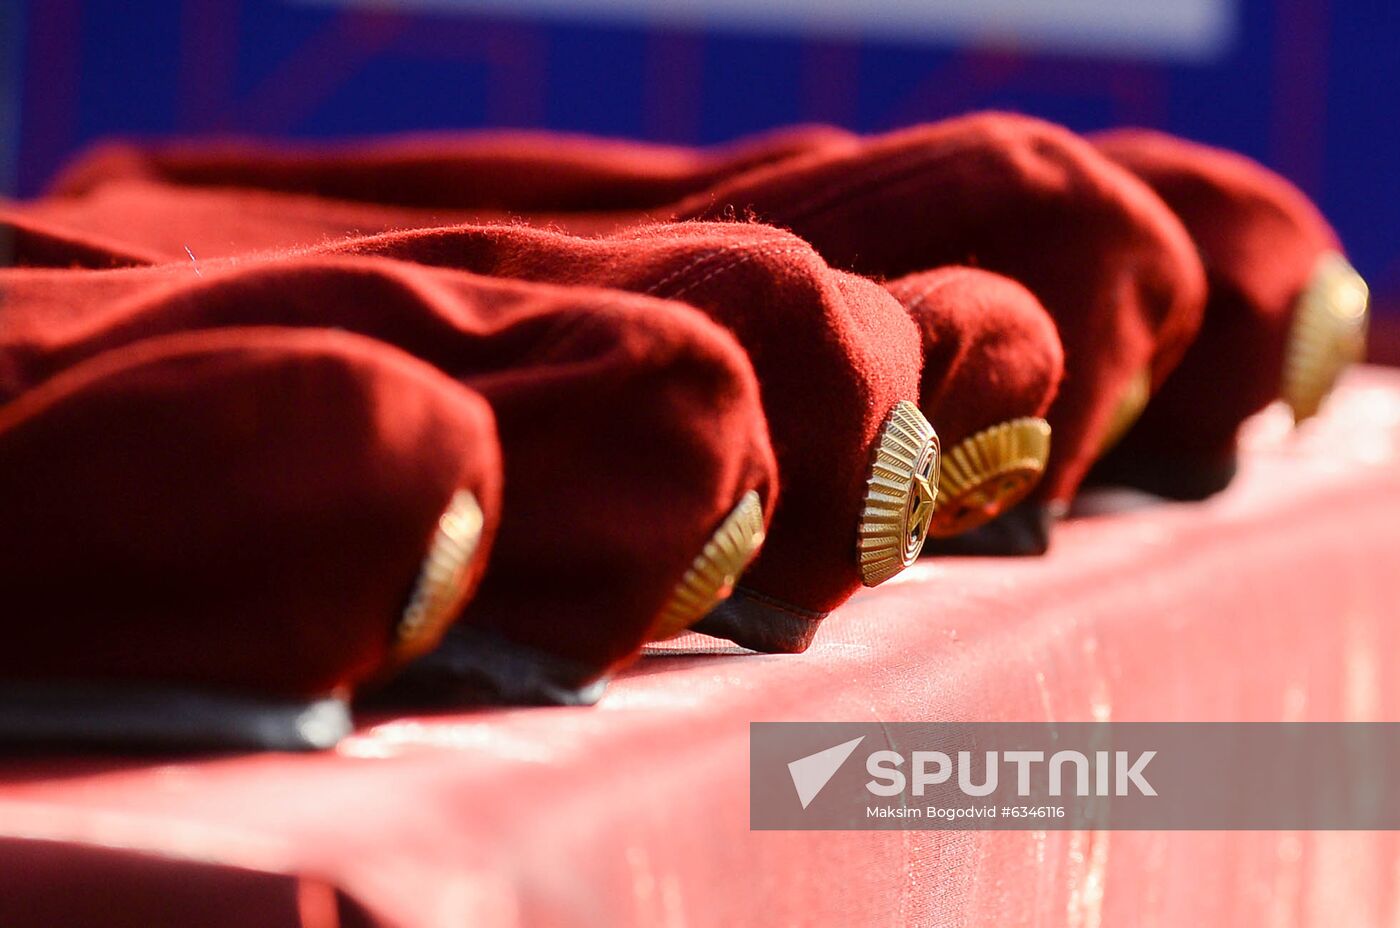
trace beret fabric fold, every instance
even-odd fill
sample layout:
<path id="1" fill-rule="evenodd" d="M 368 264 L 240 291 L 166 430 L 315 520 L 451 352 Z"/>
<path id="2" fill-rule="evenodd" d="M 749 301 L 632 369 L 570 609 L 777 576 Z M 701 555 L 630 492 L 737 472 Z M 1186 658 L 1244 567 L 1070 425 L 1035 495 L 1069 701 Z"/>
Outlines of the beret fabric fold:
<path id="1" fill-rule="evenodd" d="M 686 305 L 608 290 L 505 281 L 378 258 L 308 257 L 295 260 L 206 262 L 197 275 L 189 263 L 104 272 L 33 270 L 5 271 L 8 325 L 0 337 L 0 390 L 42 381 L 98 353 L 138 341 L 179 332 L 268 325 L 342 329 L 406 351 L 486 398 L 494 412 L 503 457 L 505 496 L 491 567 L 470 607 L 439 649 L 415 664 L 415 678 L 454 688 L 454 698 L 570 701 L 596 695 L 596 684 L 655 635 L 694 622 L 680 601 L 709 605 L 722 594 L 723 574 L 705 591 L 706 547 L 742 523 L 740 554 L 751 557 L 776 496 L 777 477 L 752 367 L 732 336 Z"/>
<path id="2" fill-rule="evenodd" d="M 81 196 L 43 198 L 22 203 L 0 201 L 0 226 L 12 243 L 8 263 L 16 266 L 112 268 L 237 256 L 266 250 L 339 241 L 348 237 L 394 230 L 439 226 L 460 219 L 456 214 L 326 200 L 309 196 L 227 188 L 193 188 L 146 180 L 112 180 Z"/>
<path id="3" fill-rule="evenodd" d="M 1091 138 L 1099 151 L 1146 182 L 1182 221 L 1201 255 L 1208 281 L 1208 298 L 1201 331 L 1177 368 L 1153 394 L 1140 420 L 1096 470 L 1095 479 L 1124 483 L 1172 497 L 1200 498 L 1223 488 L 1235 472 L 1235 440 L 1242 421 L 1282 395 L 1300 420 L 1315 411 L 1343 365 L 1364 354 L 1366 287 L 1344 261 L 1336 235 L 1306 196 L 1283 178 L 1243 156 L 1146 130 L 1117 130 Z"/>
<path id="4" fill-rule="evenodd" d="M 551 132 L 503 131 L 428 134 L 347 143 L 287 145 L 236 139 L 138 146 L 119 142 L 103 143 L 81 156 L 53 182 L 54 193 L 79 196 L 115 179 L 142 179 L 194 187 L 240 187 L 394 206 L 440 210 L 566 211 L 587 212 L 643 209 L 666 205 L 733 175 L 809 151 L 856 144 L 856 137 L 841 129 L 817 124 L 775 130 L 707 149 Z"/>
<path id="5" fill-rule="evenodd" d="M 240 743 L 274 747 L 324 747 L 347 730 L 342 700 L 349 691 L 434 648 L 480 579 L 499 518 L 501 467 L 492 414 L 483 398 L 411 356 L 370 339 L 328 330 L 257 327 L 180 332 L 96 347 L 49 376 L 35 378 L 33 365 L 0 366 L 0 577 L 11 622 L 0 661 L 0 684 L 21 730 L 0 723 L 6 737 L 75 737 Z M 331 701 L 290 727 L 255 720 L 258 706 Z M 181 729 L 181 716 L 202 705 L 211 711 L 190 730 Z M 24 313 L 10 300 L 3 313 Z"/>
<path id="6" fill-rule="evenodd" d="M 92 233 L 82 228 L 81 222 L 75 225 L 64 221 L 55 222 L 41 215 L 43 206 L 20 208 L 0 198 L 0 267 L 41 267 L 103 269 L 144 266 L 162 261 L 159 249 L 145 249 L 129 242 Z"/>

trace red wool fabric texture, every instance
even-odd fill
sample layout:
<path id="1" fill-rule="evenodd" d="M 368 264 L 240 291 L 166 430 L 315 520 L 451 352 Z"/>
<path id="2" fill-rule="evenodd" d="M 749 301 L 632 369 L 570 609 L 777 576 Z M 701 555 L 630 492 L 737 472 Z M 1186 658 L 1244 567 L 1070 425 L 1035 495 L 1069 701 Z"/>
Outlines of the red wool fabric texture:
<path id="1" fill-rule="evenodd" d="M 461 624 L 527 651 L 559 686 L 579 687 L 626 661 L 648 637 L 653 620 L 706 540 L 747 490 L 758 490 L 770 507 L 776 493 L 776 472 L 752 367 L 729 334 L 687 306 L 638 295 L 505 281 L 380 259 L 307 257 L 299 260 L 208 262 L 197 276 L 188 263 L 118 271 L 9 270 L 3 278 L 8 323 L 0 337 L 0 390 L 10 396 L 45 383 L 93 358 L 138 342 L 182 332 L 269 326 L 345 330 L 408 353 L 486 398 L 495 413 L 504 465 L 504 502 L 491 565 Z M 389 430 L 399 414 L 390 397 L 374 409 L 372 424 Z M 287 485 L 314 487 L 320 477 L 314 467 L 287 471 Z M 438 453 L 425 433 L 420 450 L 430 459 Z"/>
<path id="2" fill-rule="evenodd" d="M 887 284 L 920 328 L 926 358 L 920 388 L 920 406 L 938 429 L 945 449 L 996 423 L 1020 417 L 1044 417 L 1058 390 L 1064 371 L 1064 355 L 1053 321 L 1034 295 L 1010 278 L 978 269 L 952 266 L 909 275 Z"/>
<path id="3" fill-rule="evenodd" d="M 43 373 L 11 352 L 25 334 L 31 309 L 0 284 L 7 324 L 0 353 L 0 553 L 0 582 L 14 616 L 0 660 L 0 677 L 19 679 L 185 683 L 262 696 L 311 697 L 342 690 L 380 674 L 391 661 L 395 627 L 404 612 L 440 516 L 458 489 L 472 492 L 484 514 L 485 528 L 466 582 L 470 589 L 482 573 L 500 510 L 500 459 L 491 412 L 482 397 L 405 353 L 360 336 L 320 329 L 234 328 L 96 340 Z M 35 349 L 54 347 L 65 334 L 51 328 L 32 342 Z M 74 311 L 73 329 L 90 328 Z"/>
<path id="4" fill-rule="evenodd" d="M 1048 416 L 1055 434 L 1051 459 L 1038 493 L 1042 500 L 1068 500 L 1097 455 L 1121 397 L 1144 368 L 1158 386 L 1181 357 L 1199 325 L 1206 289 L 1200 261 L 1181 223 L 1143 183 L 1064 129 L 1027 117 L 989 112 L 862 140 L 836 131 L 750 168 L 741 162 L 714 171 L 715 183 L 666 204 L 623 184 L 631 193 L 582 201 L 512 195 L 508 174 L 497 187 L 486 181 L 484 160 L 472 194 L 397 172 L 394 186 L 361 169 L 359 184 L 345 178 L 365 163 L 342 149 L 337 157 L 300 156 L 246 146 L 137 150 L 89 157 L 54 188 L 77 200 L 42 203 L 42 217 L 120 239 L 121 211 L 108 205 L 105 222 L 92 222 L 93 197 L 129 204 L 148 196 L 150 179 L 215 187 L 254 187 L 243 216 L 231 216 L 215 190 L 200 191 L 207 219 L 175 217 L 163 233 L 167 251 L 198 236 L 203 247 L 240 247 L 257 238 L 243 227 L 264 210 L 303 227 L 287 232 L 284 242 L 356 228 L 366 232 L 439 222 L 518 215 L 531 222 L 596 235 L 647 220 L 752 218 L 789 229 L 806 240 L 834 267 L 885 280 L 948 265 L 968 265 L 1003 274 L 1024 284 L 1054 317 L 1065 352 L 1067 376 Z M 311 195 L 332 189 L 339 197 L 356 188 L 369 204 L 337 203 L 339 229 L 329 229 Z M 295 210 L 275 206 L 269 190 L 300 194 Z M 645 171 L 633 170 L 637 188 L 645 188 Z M 372 163 L 382 172 L 390 157 Z"/>
<path id="5" fill-rule="evenodd" d="M 233 187 L 309 195 L 328 199 L 433 210 L 472 210 L 590 212 L 657 208 L 702 190 L 727 177 L 803 153 L 858 144 L 856 135 L 834 127 L 810 124 L 775 130 L 707 149 L 549 132 L 493 131 L 430 134 L 332 144 L 273 144 L 249 140 L 138 145 L 116 142 L 96 146 L 63 171 L 51 188 L 56 195 L 84 195 L 115 179 L 142 179 L 194 187 Z"/>
<path id="6" fill-rule="evenodd" d="M 1092 141 L 1101 152 L 1145 181 L 1178 216 L 1194 240 L 1207 272 L 1209 296 L 1200 333 L 1173 374 L 1155 393 L 1138 425 L 1127 435 L 1112 457 L 1123 463 L 1167 454 L 1215 463 L 1231 460 L 1240 423 L 1279 396 L 1286 345 L 1295 305 L 1323 253 L 1341 250 L 1335 233 L 1304 194 L 1283 178 L 1244 156 L 1145 130 L 1123 130 L 1097 135 Z"/>

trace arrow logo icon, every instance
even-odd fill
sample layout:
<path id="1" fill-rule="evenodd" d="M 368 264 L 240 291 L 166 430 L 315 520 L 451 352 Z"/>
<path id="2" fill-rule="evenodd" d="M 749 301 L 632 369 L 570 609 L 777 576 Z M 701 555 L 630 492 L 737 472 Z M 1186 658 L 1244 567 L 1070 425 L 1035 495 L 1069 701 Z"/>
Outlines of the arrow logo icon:
<path id="1" fill-rule="evenodd" d="M 852 740 L 804 757 L 788 764 L 789 772 L 802 807 L 805 810 L 850 756 L 865 737 L 861 736 Z"/>

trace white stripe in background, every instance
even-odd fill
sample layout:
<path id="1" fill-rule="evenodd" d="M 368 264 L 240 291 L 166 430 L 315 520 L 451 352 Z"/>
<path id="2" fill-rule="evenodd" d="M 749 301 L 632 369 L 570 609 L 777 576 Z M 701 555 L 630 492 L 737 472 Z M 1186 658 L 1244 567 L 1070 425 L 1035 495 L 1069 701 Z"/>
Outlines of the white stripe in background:
<path id="1" fill-rule="evenodd" d="M 1237 29 L 1238 0 L 301 0 L 305 3 L 400 10 L 427 10 L 521 14 L 597 22 L 724 28 L 807 35 L 834 35 L 916 42 L 1009 45 L 1025 49 L 1083 54 L 1204 61 L 1219 58 L 1231 48 Z"/>

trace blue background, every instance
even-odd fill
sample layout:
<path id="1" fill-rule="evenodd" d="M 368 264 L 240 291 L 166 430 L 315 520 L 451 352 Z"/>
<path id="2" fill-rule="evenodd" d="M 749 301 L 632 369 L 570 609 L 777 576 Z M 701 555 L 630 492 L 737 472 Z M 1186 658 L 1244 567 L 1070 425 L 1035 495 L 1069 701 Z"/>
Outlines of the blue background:
<path id="1" fill-rule="evenodd" d="M 391 13 L 261 0 L 26 0 L 0 0 L 0 42 L 8 45 L 0 73 L 0 183 L 21 194 L 33 194 L 75 149 L 102 135 L 233 132 L 279 136 L 322 137 L 429 128 L 493 125 L 561 128 L 688 143 L 717 141 L 783 123 L 820 120 L 872 132 L 980 108 L 1006 108 L 1033 113 L 1084 131 L 1119 124 L 1151 125 L 1242 151 L 1285 173 L 1321 203 L 1375 290 L 1380 312 L 1400 311 L 1400 4 L 1382 0 L 1239 0 L 1238 28 L 1226 54 L 1207 64 L 1030 50 L 1005 46 L 911 43 L 523 19 L 445 12 Z"/>

